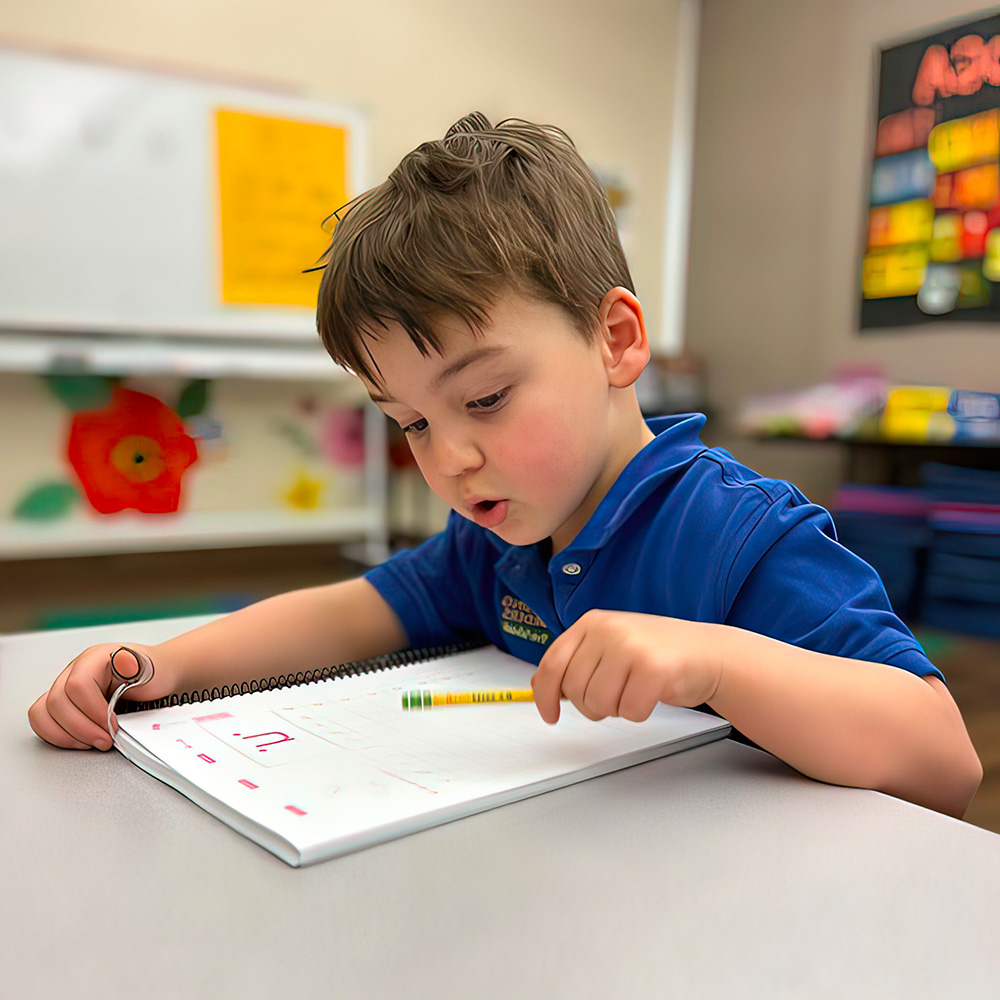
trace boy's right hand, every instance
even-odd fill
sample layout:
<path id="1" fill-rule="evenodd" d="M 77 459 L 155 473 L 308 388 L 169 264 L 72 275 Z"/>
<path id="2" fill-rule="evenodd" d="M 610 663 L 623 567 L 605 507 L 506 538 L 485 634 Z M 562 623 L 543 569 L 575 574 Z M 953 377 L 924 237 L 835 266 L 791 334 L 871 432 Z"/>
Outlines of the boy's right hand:
<path id="1" fill-rule="evenodd" d="M 35 701 L 27 713 L 31 727 L 42 740 L 54 746 L 72 749 L 110 749 L 113 741 L 107 730 L 107 714 L 110 695 L 121 682 L 111 671 L 111 655 L 124 646 L 146 653 L 154 662 L 155 674 L 148 684 L 131 688 L 124 693 L 123 700 L 152 700 L 170 693 L 173 688 L 166 664 L 158 661 L 155 647 L 131 643 L 104 643 L 87 648 L 60 673 L 49 690 Z M 119 670 L 123 673 L 129 672 L 116 660 Z"/>

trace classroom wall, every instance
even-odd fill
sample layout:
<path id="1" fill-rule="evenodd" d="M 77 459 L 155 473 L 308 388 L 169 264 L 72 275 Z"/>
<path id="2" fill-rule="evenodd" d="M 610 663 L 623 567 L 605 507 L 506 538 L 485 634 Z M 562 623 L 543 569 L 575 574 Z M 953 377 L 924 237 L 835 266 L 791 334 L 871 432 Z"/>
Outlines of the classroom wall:
<path id="1" fill-rule="evenodd" d="M 743 396 L 816 382 L 844 363 L 860 362 L 881 365 L 891 379 L 996 391 L 1000 359 L 1000 330 L 994 325 L 943 322 L 921 328 L 858 333 L 856 316 L 874 114 L 874 50 L 881 44 L 919 35 L 947 20 L 971 20 L 980 8 L 953 0 L 704 0 L 696 128 L 687 343 L 709 357 L 709 397 L 726 414 Z"/>
<path id="2" fill-rule="evenodd" d="M 626 235 L 633 273 L 653 331 L 660 329 L 659 296 L 678 0 L 510 0 L 501 4 L 474 0 L 350 0 L 324 3 L 317 0 L 180 0 L 167 4 L 151 0 L 40 0 L 33 4 L 6 5 L 0 40 L 66 48 L 82 53 L 242 79 L 292 89 L 310 97 L 358 106 L 370 113 L 373 181 L 382 179 L 403 154 L 425 139 L 437 137 L 459 116 L 477 108 L 496 119 L 513 116 L 551 122 L 567 129 L 591 164 L 620 175 L 634 191 Z"/>
<path id="3" fill-rule="evenodd" d="M 184 425 L 196 441 L 197 459 L 181 478 L 181 511 L 231 513 L 281 511 L 327 511 L 360 504 L 363 499 L 363 455 L 347 455 L 334 437 L 363 404 L 364 395 L 352 381 L 270 381 L 224 378 L 209 382 L 204 411 Z M 0 478 L 0 509 L 8 515 L 20 508 L 19 522 L 39 524 L 47 519 L 32 513 L 27 498 L 47 483 L 73 483 L 82 492 L 79 470 L 72 472 L 67 452 L 74 412 L 42 376 L 0 372 L 0 410 L 18 417 L 0 420 L 0 453 L 3 457 L 3 474 Z M 188 379 L 168 378 L 130 378 L 125 388 L 152 396 L 173 408 Z M 65 511 L 50 520 L 54 525 L 66 520 L 90 526 L 96 512 L 81 496 Z M 115 418 L 123 427 L 130 414 L 120 413 Z M 94 402 L 93 409 L 108 405 Z"/>
<path id="4" fill-rule="evenodd" d="M 971 20 L 980 8 L 952 0 L 703 0 L 701 30 L 688 293 L 687 344 L 707 358 L 708 391 L 719 441 L 764 473 L 796 480 L 813 498 L 826 503 L 843 471 L 836 448 L 783 443 L 765 444 L 744 441 L 726 427 L 740 400 L 752 395 L 819 382 L 840 365 L 857 362 L 881 366 L 890 379 L 996 391 L 1000 359 L 1000 328 L 980 324 L 946 323 L 858 335 L 856 313 L 874 118 L 875 49 L 878 45 L 922 34 L 946 20 Z"/>
<path id="5" fill-rule="evenodd" d="M 439 136 L 460 116 L 478 108 L 495 120 L 513 116 L 558 124 L 572 136 L 586 159 L 607 178 L 622 184 L 631 199 L 619 215 L 623 238 L 653 337 L 660 328 L 664 233 L 679 0 L 514 0 L 501 4 L 472 0 L 347 0 L 343 2 L 246 0 L 40 0 L 32 4 L 8 5 L 0 29 L 0 43 L 216 79 L 359 108 L 369 116 L 371 183 L 377 183 L 419 142 Z M 231 443 L 223 462 L 200 462 L 190 478 L 185 507 L 192 510 L 267 509 L 286 503 L 281 485 L 288 479 L 289 443 L 273 431 L 290 414 L 299 414 L 308 386 L 224 381 L 215 387 L 216 413 Z M 65 476 L 64 414 L 39 376 L 0 374 L 0 425 L 11 429 L 0 437 L 5 486 L 0 491 L 0 518 L 9 517 L 38 484 Z M 443 521 L 444 511 L 408 487 L 392 502 L 395 520 L 432 530 Z M 337 502 L 337 489 L 325 490 L 325 505 Z M 252 450 L 237 446 L 248 439 L 256 442 Z M 32 427 L 30 436 L 13 432 L 17 428 Z"/>

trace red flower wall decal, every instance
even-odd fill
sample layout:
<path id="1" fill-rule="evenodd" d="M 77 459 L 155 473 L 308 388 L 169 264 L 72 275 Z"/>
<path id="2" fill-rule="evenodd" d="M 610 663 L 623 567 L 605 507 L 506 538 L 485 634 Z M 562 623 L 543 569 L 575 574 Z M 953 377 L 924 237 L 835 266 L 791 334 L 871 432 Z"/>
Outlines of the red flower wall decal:
<path id="1" fill-rule="evenodd" d="M 111 403 L 103 408 L 76 413 L 72 421 L 67 448 L 67 455 L 93 508 L 101 513 L 113 513 L 129 508 L 148 513 L 166 513 L 178 510 L 183 472 L 198 458 L 195 442 L 184 430 L 183 423 L 175 412 L 155 397 L 119 386 L 113 390 Z"/>

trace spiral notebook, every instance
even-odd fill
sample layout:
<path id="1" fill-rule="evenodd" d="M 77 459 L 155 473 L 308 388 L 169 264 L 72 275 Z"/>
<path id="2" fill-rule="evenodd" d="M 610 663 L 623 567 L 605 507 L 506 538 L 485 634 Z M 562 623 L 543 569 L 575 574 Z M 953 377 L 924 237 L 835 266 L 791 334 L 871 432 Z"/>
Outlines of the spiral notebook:
<path id="1" fill-rule="evenodd" d="M 565 701 L 557 725 L 543 723 L 533 703 L 476 705 L 411 712 L 402 710 L 402 693 L 416 689 L 524 688 L 535 668 L 493 647 L 453 648 L 411 651 L 312 673 L 287 675 L 240 687 L 242 692 L 224 689 L 171 697 L 170 702 L 120 714 L 115 747 L 132 762 L 292 866 L 308 865 L 726 736 L 730 724 L 710 714 L 660 705 L 643 724 L 616 719 L 589 721 Z"/>

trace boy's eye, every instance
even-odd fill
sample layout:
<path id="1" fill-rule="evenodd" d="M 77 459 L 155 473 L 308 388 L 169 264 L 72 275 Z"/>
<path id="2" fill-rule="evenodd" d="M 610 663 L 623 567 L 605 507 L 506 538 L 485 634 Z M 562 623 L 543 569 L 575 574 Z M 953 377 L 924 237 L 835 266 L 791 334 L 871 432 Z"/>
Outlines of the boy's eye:
<path id="1" fill-rule="evenodd" d="M 427 426 L 427 420 L 422 418 L 408 425 L 403 426 L 402 429 L 403 433 L 407 435 L 421 432 L 425 430 Z"/>
<path id="2" fill-rule="evenodd" d="M 508 390 L 504 389 L 499 392 L 474 400 L 468 404 L 468 408 L 473 410 L 488 411 L 494 409 L 503 401 L 507 394 Z"/>

